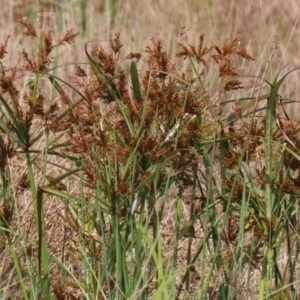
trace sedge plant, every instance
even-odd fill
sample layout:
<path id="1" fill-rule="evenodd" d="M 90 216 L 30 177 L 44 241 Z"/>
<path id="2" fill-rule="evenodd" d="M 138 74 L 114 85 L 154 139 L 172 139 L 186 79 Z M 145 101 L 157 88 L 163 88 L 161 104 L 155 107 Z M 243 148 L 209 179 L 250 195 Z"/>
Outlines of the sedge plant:
<path id="1" fill-rule="evenodd" d="M 42 30 L 39 34 L 29 22 L 21 21 L 24 33 L 37 43 L 37 53 L 22 52 L 23 68 L 9 68 L 2 63 L 9 40 L 5 40 L 0 48 L 1 70 L 0 164 L 2 197 L 0 202 L 1 256 L 7 260 L 0 273 L 2 298 L 21 297 L 26 299 L 236 299 L 241 296 L 245 299 L 296 299 L 298 286 L 297 273 L 298 238 L 297 203 L 299 191 L 299 125 L 285 114 L 278 112 L 287 104 L 279 96 L 280 85 L 288 77 L 276 78 L 267 86 L 263 77 L 256 98 L 251 97 L 251 76 L 243 76 L 236 59 L 254 60 L 247 51 L 239 48 L 240 36 L 225 40 L 222 45 L 205 46 L 204 35 L 200 35 L 197 46 L 180 42 L 177 57 L 188 60 L 190 67 L 184 70 L 172 62 L 161 39 L 153 37 L 144 52 L 122 53 L 121 35 L 117 32 L 110 41 L 102 42 L 92 52 L 85 46 L 87 63 L 73 63 L 72 73 L 65 76 L 55 74 L 58 67 L 52 69 L 52 50 L 74 41 L 79 32 L 71 30 L 55 43 L 53 30 Z M 29 73 L 34 80 L 23 87 L 19 78 Z M 29 198 L 27 210 L 21 204 Z M 142 71 L 138 66 L 144 61 Z"/>

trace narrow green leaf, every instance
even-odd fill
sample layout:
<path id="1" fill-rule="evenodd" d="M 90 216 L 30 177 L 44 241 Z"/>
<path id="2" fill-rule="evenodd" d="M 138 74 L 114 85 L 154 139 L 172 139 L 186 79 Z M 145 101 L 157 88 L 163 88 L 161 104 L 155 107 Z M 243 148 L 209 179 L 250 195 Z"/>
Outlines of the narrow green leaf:
<path id="1" fill-rule="evenodd" d="M 34 145 L 35 143 L 41 139 L 44 133 L 42 130 L 41 132 L 30 141 L 30 146 Z"/>
<path id="2" fill-rule="evenodd" d="M 127 171 L 129 168 L 132 162 L 136 156 L 137 152 L 137 150 L 144 136 L 144 129 L 140 134 L 140 135 L 137 141 L 136 142 L 134 149 L 132 150 L 127 160 L 125 168 L 123 173 L 123 177 L 127 177 Z"/>
<path id="3" fill-rule="evenodd" d="M 91 65 L 94 69 L 112 96 L 113 96 L 114 100 L 120 100 L 120 98 L 117 91 L 115 90 L 114 89 L 105 75 L 93 59 L 92 59 L 87 50 L 87 43 L 85 46 L 85 51 L 89 61 Z"/>
<path id="4" fill-rule="evenodd" d="M 19 138 L 21 143 L 17 143 L 21 146 L 22 144 L 25 145 L 26 143 L 26 139 L 23 130 L 19 121 L 16 117 L 15 114 L 1 94 L 0 95 L 0 101 L 5 108 L 6 110 L 5 112 L 2 108 L 1 110 L 4 115 L 9 122 L 10 120 L 15 128 L 15 133 Z M 6 131 L 7 135 L 10 130 L 9 131 L 7 127 Z M 3 124 L 5 123 L 1 123 L 4 125 L 3 128 L 7 126 Z"/>
<path id="5" fill-rule="evenodd" d="M 57 196 L 64 199 L 69 199 L 71 198 L 70 194 L 66 193 L 54 188 L 51 186 L 52 187 L 47 186 L 44 186 L 40 187 L 41 190 L 46 193 L 50 195 L 51 195 Z M 72 198 L 74 198 L 73 196 Z M 79 199 L 78 200 L 79 202 Z"/>
<path id="6" fill-rule="evenodd" d="M 25 144 L 22 140 L 20 140 L 16 134 L 5 125 L 7 124 L 4 124 L 4 123 L 0 121 L 0 127 L 11 139 L 13 141 L 21 148 L 24 150 L 27 148 Z"/>
<path id="7" fill-rule="evenodd" d="M 61 176 L 60 176 L 54 180 L 53 180 L 49 183 L 48 187 L 52 187 L 56 185 L 62 181 L 64 179 L 69 177 L 79 171 L 77 170 L 79 169 L 75 169 L 75 170 L 70 171 L 66 173 Z"/>
<path id="8" fill-rule="evenodd" d="M 139 82 L 139 78 L 135 62 L 133 60 L 131 63 L 130 71 L 132 83 L 133 91 L 135 97 L 137 101 L 137 102 L 141 103 L 142 102 L 142 98 L 141 89 Z"/>

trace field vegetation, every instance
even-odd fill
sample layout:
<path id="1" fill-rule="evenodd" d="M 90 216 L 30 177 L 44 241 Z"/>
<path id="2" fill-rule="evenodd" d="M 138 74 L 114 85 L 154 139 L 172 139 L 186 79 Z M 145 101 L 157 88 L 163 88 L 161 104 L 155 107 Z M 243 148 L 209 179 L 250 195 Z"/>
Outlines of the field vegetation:
<path id="1" fill-rule="evenodd" d="M 72 1 L 2 1 L 0 40 L 0 197 L 0 299 L 90 299 L 299 299 L 299 227 L 300 161 L 299 92 L 299 4 L 294 0 L 277 3 L 273 1 L 185 1 L 181 0 L 161 1 L 76 0 Z"/>

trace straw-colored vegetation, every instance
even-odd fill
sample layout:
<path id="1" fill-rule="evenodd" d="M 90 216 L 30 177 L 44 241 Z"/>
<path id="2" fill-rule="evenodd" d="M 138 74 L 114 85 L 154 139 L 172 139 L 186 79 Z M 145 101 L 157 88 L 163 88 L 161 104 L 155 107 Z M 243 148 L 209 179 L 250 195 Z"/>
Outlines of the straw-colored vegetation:
<path id="1" fill-rule="evenodd" d="M 278 4 L 273 1 L 246 3 L 242 1 L 112 1 L 1 1 L 0 62 L 0 256 L 0 299 L 295 299 L 299 299 L 299 234 L 300 154 L 298 88 L 298 33 L 299 4 L 294 0 Z"/>

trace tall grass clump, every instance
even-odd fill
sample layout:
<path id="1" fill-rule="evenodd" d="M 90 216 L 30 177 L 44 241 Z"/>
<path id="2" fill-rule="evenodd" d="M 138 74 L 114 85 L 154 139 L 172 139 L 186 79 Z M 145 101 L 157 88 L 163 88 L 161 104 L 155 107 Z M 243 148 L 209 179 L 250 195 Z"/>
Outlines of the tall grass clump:
<path id="1" fill-rule="evenodd" d="M 70 29 L 62 38 L 56 38 L 53 30 L 36 30 L 29 22 L 19 21 L 26 34 L 35 46 L 35 53 L 22 50 L 23 67 L 11 67 L 4 64 L 8 38 L 0 46 L 0 103 L 0 164 L 2 196 L 0 202 L 1 256 L 2 262 L 0 291 L 2 299 L 296 299 L 298 288 L 298 240 L 299 148 L 299 123 L 290 119 L 284 106 L 293 101 L 280 98 L 279 89 L 290 73 L 267 80 L 244 74 L 238 62 L 254 60 L 247 51 L 239 48 L 240 36 L 225 40 L 219 45 L 206 46 L 204 36 L 200 36 L 196 45 L 180 42 L 177 59 L 187 60 L 190 67 L 182 71 L 165 50 L 163 40 L 153 37 L 143 52 L 122 53 L 122 42 L 119 32 L 110 40 L 100 42 L 91 52 L 88 42 L 85 47 L 87 63 L 74 62 L 65 75 L 58 57 L 53 57 L 53 50 L 74 42 L 78 32 Z"/>

